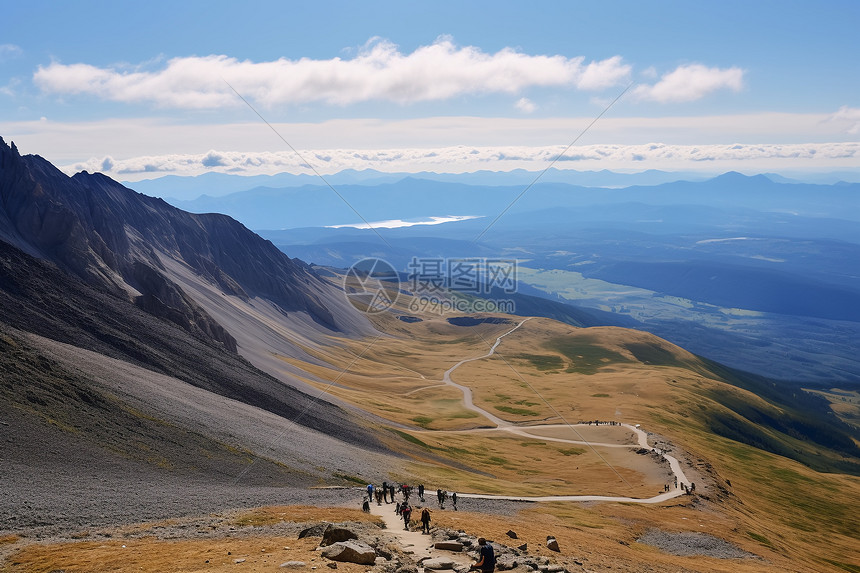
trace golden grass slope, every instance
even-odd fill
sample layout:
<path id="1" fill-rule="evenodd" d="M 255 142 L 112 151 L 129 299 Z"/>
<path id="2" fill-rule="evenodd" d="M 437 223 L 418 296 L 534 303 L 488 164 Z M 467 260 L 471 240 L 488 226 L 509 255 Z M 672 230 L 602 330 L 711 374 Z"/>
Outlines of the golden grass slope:
<path id="1" fill-rule="evenodd" d="M 698 522 L 723 524 L 717 534 L 773 562 L 790 563 L 789 570 L 854 570 L 859 562 L 860 479 L 850 475 L 817 472 L 798 462 L 714 434 L 713 416 L 741 419 L 718 398 L 727 396 L 778 416 L 779 408 L 751 392 L 728 384 L 695 356 L 651 334 L 613 327 L 577 328 L 538 317 L 503 339 L 495 356 L 462 365 L 451 378 L 473 390 L 475 403 L 501 418 L 522 425 L 611 419 L 639 425 L 653 434 L 652 442 L 684 460 L 700 495 L 655 507 L 632 507 L 624 511 L 635 515 L 636 528 L 655 527 L 675 531 L 707 531 Z M 497 337 L 513 328 L 519 317 L 478 315 L 485 318 L 508 319 L 506 323 L 483 323 L 467 327 L 449 324 L 450 315 L 417 314 L 421 322 L 403 322 L 392 312 L 374 316 L 374 325 L 388 336 L 344 345 L 329 368 L 296 363 L 311 374 L 309 383 L 392 421 L 393 426 L 387 442 L 414 458 L 410 473 L 394 476 L 406 480 L 419 480 L 448 490 L 525 495 L 598 494 L 649 497 L 661 491 L 666 472 L 633 453 L 581 446 L 575 447 L 490 432 L 463 432 L 492 425 L 486 418 L 463 408 L 459 390 L 441 385 L 442 373 L 461 359 L 485 354 Z M 760 430 L 792 448 L 833 460 L 838 454 L 766 428 Z M 622 512 L 617 504 L 598 504 L 585 510 L 588 520 L 608 519 Z M 571 510 L 569 504 L 541 508 L 560 518 Z M 620 438 L 604 433 L 587 438 L 595 442 Z M 698 520 L 679 518 L 690 511 Z M 640 557 L 654 558 L 649 548 Z M 759 562 L 760 571 L 771 568 Z"/>

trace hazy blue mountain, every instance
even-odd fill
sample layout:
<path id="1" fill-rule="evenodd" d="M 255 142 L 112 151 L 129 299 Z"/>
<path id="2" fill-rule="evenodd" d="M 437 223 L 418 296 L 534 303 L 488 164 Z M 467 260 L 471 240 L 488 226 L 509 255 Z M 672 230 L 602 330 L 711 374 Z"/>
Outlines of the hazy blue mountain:
<path id="1" fill-rule="evenodd" d="M 382 221 L 395 219 L 412 220 L 436 216 L 463 215 L 484 217 L 491 221 L 510 205 L 505 221 L 530 211 L 566 208 L 584 209 L 593 217 L 597 208 L 607 209 L 607 216 L 597 216 L 597 220 L 613 219 L 618 205 L 632 203 L 656 206 L 696 206 L 724 209 L 743 209 L 787 215 L 860 221 L 860 184 L 813 185 L 777 183 L 762 175 L 750 177 L 735 173 L 727 173 L 709 180 L 697 182 L 679 181 L 651 186 L 635 186 L 618 189 L 576 186 L 560 183 L 539 183 L 524 193 L 525 187 L 517 185 L 470 185 L 413 178 L 375 185 L 340 185 L 336 192 L 322 184 L 278 188 L 263 187 L 219 197 L 202 196 L 192 201 L 171 201 L 174 206 L 196 213 L 216 212 L 230 215 L 254 230 L 351 224 Z"/>
<path id="2" fill-rule="evenodd" d="M 326 185 L 317 175 L 283 173 L 272 175 L 245 176 L 210 172 L 196 176 L 182 176 L 168 175 L 152 179 L 123 183 L 128 187 L 148 195 L 171 200 L 190 201 L 202 196 L 218 197 L 259 187 L 298 187 L 306 185 Z M 347 170 L 325 176 L 325 180 L 333 186 L 348 185 L 359 185 L 370 186 L 395 182 L 408 178 L 474 185 L 528 185 L 534 182 L 541 171 L 514 170 L 505 172 L 499 171 L 480 171 L 469 173 L 438 173 L 430 172 L 406 173 L 389 173 L 373 170 Z M 713 177 L 700 172 L 670 172 L 653 169 L 639 172 L 625 173 L 606 170 L 594 171 L 580 171 L 551 168 L 539 178 L 541 183 L 563 183 L 580 186 L 616 188 L 637 185 L 650 186 L 677 181 L 702 181 Z M 860 182 L 860 170 L 816 173 L 803 172 L 778 174 L 769 172 L 765 176 L 778 183 L 803 183 L 828 185 L 843 182 Z"/>
<path id="3" fill-rule="evenodd" d="M 196 176 L 180 176 L 170 175 L 152 179 L 124 183 L 129 187 L 147 195 L 182 201 L 192 200 L 202 196 L 217 197 L 261 187 L 298 187 L 308 185 L 354 185 L 373 186 L 386 183 L 393 183 L 410 178 L 474 185 L 527 185 L 535 181 L 542 172 L 520 169 L 504 172 L 486 170 L 468 173 L 400 172 L 388 173 L 370 169 L 364 170 L 346 170 L 325 176 L 325 182 L 316 175 L 283 173 L 272 175 L 245 176 L 210 172 Z M 670 172 L 653 170 L 631 173 L 620 173 L 607 170 L 595 171 L 562 170 L 553 168 L 540 176 L 540 181 L 546 183 L 563 183 L 599 187 L 618 187 L 634 185 L 653 185 L 680 180 L 698 181 L 710 178 L 700 173 L 690 172 Z"/>

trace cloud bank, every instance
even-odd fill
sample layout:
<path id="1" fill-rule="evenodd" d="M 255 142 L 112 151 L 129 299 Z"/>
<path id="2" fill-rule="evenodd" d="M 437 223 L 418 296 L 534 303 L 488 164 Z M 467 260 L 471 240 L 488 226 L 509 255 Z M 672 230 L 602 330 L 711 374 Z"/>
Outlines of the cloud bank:
<path id="1" fill-rule="evenodd" d="M 109 156 L 63 166 L 63 170 L 69 174 L 83 170 L 104 172 L 119 179 L 132 180 L 169 174 L 194 175 L 211 171 L 244 175 L 285 173 L 311 173 L 310 164 L 321 173 L 328 174 L 348 169 L 374 169 L 391 172 L 415 172 L 425 170 L 439 172 L 463 172 L 481 170 L 541 169 L 557 158 L 565 146 L 526 147 L 520 146 L 490 147 L 456 146 L 431 149 L 386 149 L 370 150 L 340 149 L 300 151 L 302 158 L 289 151 L 269 152 L 210 151 L 203 154 L 174 154 L 138 157 L 120 160 Z M 673 145 L 657 143 L 641 145 L 592 145 L 575 147 L 557 160 L 556 167 L 563 169 L 584 169 L 601 168 L 642 170 L 655 167 L 696 168 L 713 165 L 733 165 L 740 169 L 746 163 L 754 170 L 760 165 L 782 165 L 792 168 L 856 163 L 860 156 L 860 143 L 856 142 L 835 143 L 734 145 Z"/>
<path id="2" fill-rule="evenodd" d="M 241 61 L 225 55 L 179 57 L 168 60 L 163 68 L 149 71 L 130 67 L 98 67 L 84 63 L 66 64 L 55 62 L 37 69 L 33 81 L 43 92 L 62 95 L 81 94 L 117 102 L 154 104 L 165 108 L 210 109 L 243 105 L 226 82 L 245 97 L 264 106 L 318 102 L 341 106 L 369 101 L 387 101 L 402 104 L 443 100 L 470 94 L 518 94 L 531 87 L 563 87 L 589 91 L 596 91 L 624 83 L 631 73 L 631 66 L 625 64 L 620 56 L 589 62 L 583 57 L 568 58 L 560 55 L 527 55 L 508 47 L 491 54 L 472 46 L 457 46 L 450 38 L 442 37 L 405 55 L 394 43 L 374 37 L 351 59 L 281 59 L 265 62 Z"/>

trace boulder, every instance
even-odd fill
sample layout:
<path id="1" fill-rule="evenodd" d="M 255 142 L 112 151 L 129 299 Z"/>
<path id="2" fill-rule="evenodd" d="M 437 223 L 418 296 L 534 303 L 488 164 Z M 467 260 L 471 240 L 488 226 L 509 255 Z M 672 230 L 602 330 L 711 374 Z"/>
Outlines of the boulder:
<path id="1" fill-rule="evenodd" d="M 548 535 L 546 545 L 547 543 L 547 548 L 551 550 L 556 552 L 560 552 L 560 549 L 557 541 L 555 537 L 549 536 Z"/>
<path id="2" fill-rule="evenodd" d="M 528 550 L 528 544 L 526 543 L 523 544 L 517 547 L 517 549 L 524 552 Z"/>
<path id="3" fill-rule="evenodd" d="M 509 529 L 506 533 L 507 536 L 513 539 L 518 539 L 518 535 L 514 531 L 510 530 Z"/>
<path id="4" fill-rule="evenodd" d="M 422 564 L 425 570 L 427 569 L 436 570 L 453 570 L 455 565 L 453 560 L 446 558 L 442 557 L 440 558 L 435 558 L 424 560 Z"/>
<path id="5" fill-rule="evenodd" d="M 338 542 L 328 546 L 323 550 L 322 555 L 327 558 L 333 561 L 353 563 L 365 565 L 375 565 L 376 553 L 369 545 L 353 540 Z"/>
<path id="6" fill-rule="evenodd" d="M 496 568 L 503 571 L 517 568 L 519 564 L 517 558 L 511 555 L 506 555 L 498 557 L 496 561 Z"/>
<path id="7" fill-rule="evenodd" d="M 450 551 L 455 552 L 462 552 L 463 548 L 464 547 L 462 543 L 454 541 L 441 541 L 434 544 L 435 549 Z"/>
<path id="8" fill-rule="evenodd" d="M 332 524 L 329 524 L 322 534 L 322 540 L 319 545 L 325 547 L 335 543 L 358 539 L 358 535 L 350 529 Z"/>
<path id="9" fill-rule="evenodd" d="M 300 539 L 307 537 L 313 537 L 322 536 L 329 524 L 325 523 L 320 523 L 302 530 L 297 537 Z"/>
<path id="10" fill-rule="evenodd" d="M 303 568 L 307 565 L 306 562 L 300 561 L 288 561 L 281 564 L 280 563 L 280 567 L 285 568 Z"/>

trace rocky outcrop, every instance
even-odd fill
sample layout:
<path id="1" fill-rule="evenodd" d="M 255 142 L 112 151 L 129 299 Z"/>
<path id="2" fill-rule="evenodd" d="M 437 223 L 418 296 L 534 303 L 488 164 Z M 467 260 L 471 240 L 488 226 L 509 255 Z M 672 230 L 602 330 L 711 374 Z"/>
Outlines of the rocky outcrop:
<path id="1" fill-rule="evenodd" d="M 355 540 L 335 543 L 325 548 L 322 552 L 323 556 L 333 561 L 353 563 L 365 565 L 375 565 L 376 553 L 373 548 L 366 544 Z"/>
<path id="2" fill-rule="evenodd" d="M 358 535 L 349 528 L 332 524 L 329 524 L 323 532 L 320 546 L 329 546 L 338 543 L 358 539 Z"/>
<path id="3" fill-rule="evenodd" d="M 448 558 L 442 557 L 437 557 L 439 558 L 426 559 L 422 562 L 422 566 L 426 569 L 435 570 L 453 570 L 455 565 L 454 561 Z"/>

